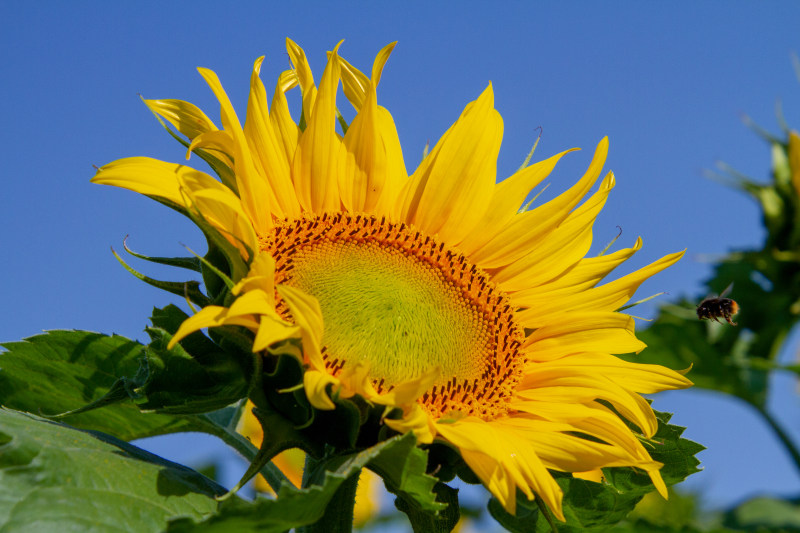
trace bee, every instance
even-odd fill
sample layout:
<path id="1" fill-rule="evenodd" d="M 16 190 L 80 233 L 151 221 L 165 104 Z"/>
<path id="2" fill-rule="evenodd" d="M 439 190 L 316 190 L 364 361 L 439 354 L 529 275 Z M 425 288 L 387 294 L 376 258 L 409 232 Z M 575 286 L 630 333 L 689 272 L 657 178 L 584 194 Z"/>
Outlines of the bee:
<path id="1" fill-rule="evenodd" d="M 732 290 L 733 284 L 731 283 L 718 297 L 707 297 L 698 305 L 696 311 L 699 320 L 712 319 L 718 322 L 720 317 L 724 318 L 731 325 L 735 326 L 738 324 L 731 321 L 731 317 L 739 312 L 739 305 L 735 300 L 724 297 Z"/>

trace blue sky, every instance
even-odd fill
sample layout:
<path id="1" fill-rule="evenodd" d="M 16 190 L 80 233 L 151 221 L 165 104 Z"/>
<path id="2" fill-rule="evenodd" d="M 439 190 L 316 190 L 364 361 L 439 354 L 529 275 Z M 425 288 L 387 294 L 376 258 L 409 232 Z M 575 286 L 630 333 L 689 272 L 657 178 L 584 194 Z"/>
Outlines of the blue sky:
<path id="1" fill-rule="evenodd" d="M 606 134 L 612 142 L 607 167 L 616 173 L 617 185 L 594 229 L 600 247 L 623 228 L 619 245 L 628 246 L 641 234 L 646 244 L 631 266 L 640 267 L 666 253 L 688 248 L 686 259 L 641 287 L 641 295 L 697 293 L 710 268 L 697 257 L 758 244 L 762 232 L 753 202 L 701 176 L 720 159 L 755 177 L 767 176 L 769 148 L 740 122 L 744 112 L 769 129 L 776 130 L 775 103 L 781 99 L 788 122 L 800 129 L 800 86 L 791 67 L 790 52 L 800 51 L 800 3 L 753 2 L 653 3 L 631 10 L 619 3 L 506 2 L 500 8 L 487 2 L 374 2 L 235 3 L 225 8 L 218 2 L 4 2 L 0 3 L 0 118 L 0 153 L 4 180 L 0 201 L 0 273 L 7 302 L 0 325 L 0 341 L 15 340 L 50 328 L 88 329 L 140 338 L 151 309 L 175 300 L 138 282 L 121 268 L 108 250 L 129 234 L 131 248 L 152 255 L 182 255 L 182 243 L 202 250 L 202 236 L 189 222 L 152 201 L 129 192 L 89 184 L 93 167 L 124 156 L 145 155 L 178 162 L 184 150 L 167 136 L 138 98 L 180 98 L 197 104 L 216 120 L 219 108 L 194 67 L 215 69 L 243 117 L 252 62 L 266 54 L 262 75 L 270 95 L 276 75 L 289 66 L 283 39 L 288 36 L 303 46 L 318 77 L 327 51 L 344 38 L 341 55 L 367 72 L 377 51 L 390 41 L 399 41 L 382 77 L 378 99 L 395 117 L 408 168 L 414 168 L 427 141 L 434 142 L 490 81 L 506 127 L 497 176 L 507 176 L 521 164 L 541 126 L 543 134 L 535 160 L 575 146 L 585 149 L 558 165 L 550 192 L 562 190 L 582 173 L 597 142 Z M 701 455 L 706 469 L 685 486 L 704 491 L 710 504 L 723 505 L 755 493 L 800 494 L 800 478 L 762 424 L 745 407 L 721 396 L 689 391 L 657 396 L 654 407 L 676 412 L 673 422 L 690 427 L 685 435 L 710 447 Z M 200 461 L 210 453 L 210 440 L 192 438 L 147 443 L 158 453 Z M 771 405 L 787 427 L 798 427 L 800 404 L 792 382 L 781 382 Z M 654 308 L 644 306 L 636 314 L 651 316 Z"/>

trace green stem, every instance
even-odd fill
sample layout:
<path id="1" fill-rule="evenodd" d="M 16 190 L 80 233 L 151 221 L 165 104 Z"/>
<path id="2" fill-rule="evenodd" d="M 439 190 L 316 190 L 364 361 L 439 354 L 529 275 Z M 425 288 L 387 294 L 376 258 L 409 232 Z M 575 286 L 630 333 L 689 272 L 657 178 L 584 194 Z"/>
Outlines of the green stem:
<path id="1" fill-rule="evenodd" d="M 768 413 L 765 408 L 760 407 L 756 407 L 757 410 L 772 429 L 792 459 L 797 470 L 800 472 L 800 452 L 788 434 L 773 416 Z"/>
<path id="2" fill-rule="evenodd" d="M 343 481 L 327 505 L 323 516 L 315 523 L 298 529 L 298 533 L 351 533 L 353 526 L 353 512 L 357 487 L 360 475 L 353 475 Z M 307 455 L 303 478 L 303 488 L 307 488 L 311 484 L 320 484 L 325 475 L 324 462 L 316 460 Z"/>
<path id="3" fill-rule="evenodd" d="M 222 427 L 205 418 L 202 415 L 196 418 L 200 419 L 203 426 L 202 430 L 221 439 L 226 444 L 230 446 L 242 455 L 248 462 L 252 462 L 256 457 L 259 451 L 249 440 L 234 431 Z M 260 472 L 264 477 L 272 489 L 277 493 L 281 485 L 285 483 L 291 483 L 280 470 L 271 461 L 261 468 Z"/>

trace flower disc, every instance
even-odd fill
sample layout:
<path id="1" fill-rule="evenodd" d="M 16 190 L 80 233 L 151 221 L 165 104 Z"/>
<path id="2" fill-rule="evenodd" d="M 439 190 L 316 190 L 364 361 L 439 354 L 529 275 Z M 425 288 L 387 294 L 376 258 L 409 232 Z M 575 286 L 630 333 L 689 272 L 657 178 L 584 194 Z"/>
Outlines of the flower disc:
<path id="1" fill-rule="evenodd" d="M 323 357 L 327 367 L 334 376 L 348 365 L 364 362 L 378 391 L 390 390 L 399 383 L 418 378 L 435 367 L 441 367 L 440 378 L 429 393 L 423 397 L 423 404 L 430 410 L 442 413 L 454 410 L 491 418 L 505 412 L 505 405 L 521 374 L 521 358 L 516 353 L 523 337 L 515 324 L 508 300 L 487 278 L 483 272 L 443 244 L 405 224 L 395 224 L 372 216 L 340 214 L 304 218 L 277 226 L 274 237 L 264 242 L 276 259 L 276 282 L 294 286 L 315 297 L 319 302 L 325 322 Z"/>

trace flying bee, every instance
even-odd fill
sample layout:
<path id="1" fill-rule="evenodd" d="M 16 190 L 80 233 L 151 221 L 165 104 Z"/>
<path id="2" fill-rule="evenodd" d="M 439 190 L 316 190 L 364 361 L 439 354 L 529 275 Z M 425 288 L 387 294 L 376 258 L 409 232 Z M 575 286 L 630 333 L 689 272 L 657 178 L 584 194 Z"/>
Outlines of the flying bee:
<path id="1" fill-rule="evenodd" d="M 732 282 L 718 297 L 707 297 L 698 305 L 696 311 L 699 320 L 712 319 L 718 322 L 720 317 L 724 318 L 731 325 L 735 326 L 738 324 L 731 321 L 731 317 L 739 312 L 739 306 L 737 302 L 732 299 L 724 297 L 732 290 L 733 284 Z"/>

